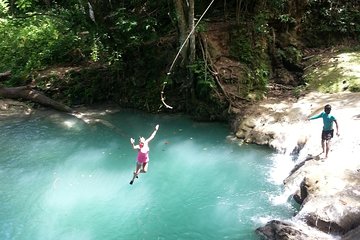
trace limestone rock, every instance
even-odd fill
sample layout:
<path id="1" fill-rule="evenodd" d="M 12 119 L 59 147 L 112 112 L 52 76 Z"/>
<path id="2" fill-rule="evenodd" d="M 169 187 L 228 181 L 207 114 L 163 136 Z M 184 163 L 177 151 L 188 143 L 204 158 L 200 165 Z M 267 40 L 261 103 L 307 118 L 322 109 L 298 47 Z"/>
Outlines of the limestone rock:
<path id="1" fill-rule="evenodd" d="M 332 237 L 323 233 L 315 231 L 310 227 L 306 226 L 301 223 L 296 224 L 291 222 L 286 222 L 277 220 L 273 220 L 269 222 L 264 226 L 256 229 L 256 233 L 264 239 L 269 240 L 328 240 L 333 239 Z"/>
<path id="2" fill-rule="evenodd" d="M 341 240 L 358 240 L 360 235 L 360 226 L 350 231 L 341 238 Z"/>
<path id="3" fill-rule="evenodd" d="M 253 106 L 247 113 L 249 120 L 245 118 L 240 122 L 237 137 L 241 137 L 246 142 L 267 145 L 289 156 L 293 155 L 294 167 L 289 173 L 288 177 L 284 179 L 285 191 L 292 193 L 293 204 L 301 205 L 292 220 L 282 222 L 275 220 L 269 222 L 263 227 L 259 228 L 255 231 L 265 239 L 279 239 L 283 240 L 296 239 L 308 240 L 321 239 L 340 239 L 349 240 L 360 239 L 360 164 L 359 160 L 360 138 L 360 130 L 358 126 L 360 103 L 360 93 L 350 93 L 328 94 L 311 93 L 295 101 L 273 101 L 268 99 Z M 337 118 L 340 128 L 340 136 L 333 136 L 330 153 L 326 160 L 321 152 L 320 136 L 322 127 L 322 120 L 307 122 L 303 121 L 308 117 L 322 111 L 323 107 L 329 103 L 333 106 L 333 113 Z"/>

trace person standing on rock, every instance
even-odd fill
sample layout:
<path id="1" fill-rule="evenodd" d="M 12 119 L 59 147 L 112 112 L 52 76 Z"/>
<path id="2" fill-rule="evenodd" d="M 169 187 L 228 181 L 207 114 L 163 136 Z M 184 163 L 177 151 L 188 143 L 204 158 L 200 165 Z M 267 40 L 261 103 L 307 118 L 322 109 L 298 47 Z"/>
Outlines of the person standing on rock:
<path id="1" fill-rule="evenodd" d="M 337 121 L 335 117 L 331 114 L 330 115 L 331 109 L 331 105 L 327 104 L 324 108 L 324 112 L 321 113 L 313 116 L 307 119 L 308 120 L 312 120 L 320 118 L 324 119 L 323 120 L 323 126 L 321 138 L 321 144 L 323 152 L 321 153 L 325 153 L 325 158 L 329 157 L 328 156 L 330 145 L 330 141 L 333 137 L 334 130 L 333 128 L 333 124 L 335 121 L 336 129 L 336 133 L 338 137 L 339 135 L 339 129 Z"/>

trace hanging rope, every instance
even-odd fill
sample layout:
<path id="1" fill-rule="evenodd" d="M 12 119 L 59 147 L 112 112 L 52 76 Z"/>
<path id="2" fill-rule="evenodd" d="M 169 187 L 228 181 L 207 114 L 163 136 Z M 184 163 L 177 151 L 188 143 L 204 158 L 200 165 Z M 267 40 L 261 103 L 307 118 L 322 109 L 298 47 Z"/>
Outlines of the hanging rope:
<path id="1" fill-rule="evenodd" d="M 184 41 L 180 48 L 171 65 L 167 74 L 167 77 L 171 75 L 171 72 L 175 64 L 175 63 L 179 56 L 182 50 L 186 44 L 190 37 L 193 33 L 200 22 L 210 8 L 213 3 L 216 0 L 212 0 L 211 2 L 200 17 L 199 19 L 191 30 L 187 37 Z M 173 107 L 165 103 L 164 91 L 167 83 L 167 81 L 166 80 L 163 84 L 163 87 L 161 93 L 161 100 L 165 107 L 172 109 Z"/>
<path id="2" fill-rule="evenodd" d="M 172 109 L 173 107 L 167 104 L 165 101 L 164 91 L 167 83 L 167 81 L 163 82 L 163 87 L 161 93 L 161 100 L 163 104 L 166 108 Z"/>
<path id="3" fill-rule="evenodd" d="M 176 61 L 185 45 L 188 40 L 193 33 L 200 22 L 204 16 L 211 6 L 215 0 L 212 0 L 212 1 L 205 10 L 195 25 L 190 32 L 187 37 L 184 41 L 180 48 L 171 65 L 167 74 L 170 75 L 173 67 Z"/>

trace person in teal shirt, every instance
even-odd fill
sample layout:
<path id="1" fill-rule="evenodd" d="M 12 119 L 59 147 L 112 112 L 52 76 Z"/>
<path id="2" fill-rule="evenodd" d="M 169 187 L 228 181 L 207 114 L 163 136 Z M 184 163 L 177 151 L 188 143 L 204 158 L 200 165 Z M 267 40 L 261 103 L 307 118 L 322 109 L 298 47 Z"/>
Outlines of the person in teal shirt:
<path id="1" fill-rule="evenodd" d="M 336 133 L 338 137 L 339 135 L 339 129 L 337 121 L 335 117 L 331 114 L 330 115 L 331 109 L 331 105 L 327 104 L 324 108 L 324 112 L 320 113 L 309 118 L 307 119 L 310 120 L 321 118 L 323 119 L 323 126 L 321 138 L 321 144 L 323 152 L 322 153 L 326 152 L 325 153 L 325 158 L 327 158 L 330 147 L 330 141 L 333 137 L 334 130 L 333 127 L 333 123 L 335 123 L 336 127 Z"/>

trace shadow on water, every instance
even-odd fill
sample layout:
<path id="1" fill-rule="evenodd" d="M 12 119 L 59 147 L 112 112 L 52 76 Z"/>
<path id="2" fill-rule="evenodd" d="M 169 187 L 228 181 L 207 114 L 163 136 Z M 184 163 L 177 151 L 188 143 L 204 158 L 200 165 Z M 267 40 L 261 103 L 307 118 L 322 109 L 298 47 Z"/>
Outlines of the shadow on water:
<path id="1" fill-rule="evenodd" d="M 5 135 L 0 140 L 2 145 L 4 158 L 0 161 L 0 199 L 2 203 L 0 214 L 0 239 L 217 239 L 221 238 L 238 239 L 257 239 L 253 230 L 269 218 L 287 218 L 292 214 L 289 206 L 274 204 L 272 195 L 281 193 L 281 187 L 268 180 L 268 173 L 271 169 L 271 150 L 257 146 L 247 145 L 240 146 L 227 140 L 229 130 L 224 124 L 194 122 L 186 117 L 177 115 L 153 115 L 131 111 L 121 111 L 114 114 L 101 116 L 103 120 L 109 122 L 125 134 L 120 134 L 103 124 L 86 124 L 82 120 L 66 115 L 36 118 L 24 121 L 2 123 L 1 127 Z M 131 147 L 129 138 L 140 136 L 148 137 L 152 132 L 156 124 L 160 124 L 159 132 L 150 144 L 150 153 L 149 172 L 140 176 L 133 185 L 129 184 L 135 165 L 136 152 Z"/>

